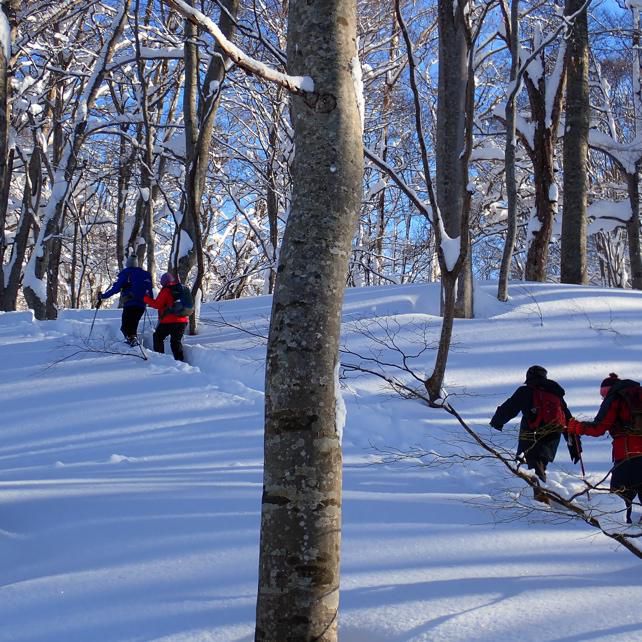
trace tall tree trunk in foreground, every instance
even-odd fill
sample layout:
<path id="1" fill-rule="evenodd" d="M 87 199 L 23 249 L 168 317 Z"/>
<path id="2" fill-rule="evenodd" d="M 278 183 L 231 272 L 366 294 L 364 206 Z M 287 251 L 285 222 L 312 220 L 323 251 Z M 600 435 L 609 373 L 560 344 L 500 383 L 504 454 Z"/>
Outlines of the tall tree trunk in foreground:
<path id="1" fill-rule="evenodd" d="M 356 0 L 327 0 L 311 3 L 306 0 L 290 0 L 288 30 L 288 66 L 290 75 L 313 76 L 315 93 L 293 99 L 291 112 L 296 149 L 293 167 L 293 197 L 279 261 L 269 337 L 266 374 L 265 445 L 256 641 L 312 640 L 333 641 L 337 639 L 341 510 L 341 405 L 337 380 L 341 308 L 351 246 L 360 207 L 363 171 L 360 71 L 356 47 Z"/>

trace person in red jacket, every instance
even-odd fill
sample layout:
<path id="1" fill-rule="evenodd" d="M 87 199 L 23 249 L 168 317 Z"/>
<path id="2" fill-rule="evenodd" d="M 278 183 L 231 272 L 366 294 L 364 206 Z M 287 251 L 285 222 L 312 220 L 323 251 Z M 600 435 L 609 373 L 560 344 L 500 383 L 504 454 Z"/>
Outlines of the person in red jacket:
<path id="1" fill-rule="evenodd" d="M 182 340 L 188 321 L 188 317 L 175 315 L 169 309 L 176 303 L 171 288 L 179 282 L 175 276 L 169 272 L 162 275 L 161 282 L 162 289 L 155 299 L 145 295 L 144 300 L 146 304 L 158 310 L 159 322 L 153 335 L 153 348 L 155 352 L 164 353 L 164 341 L 169 335 L 170 339 L 170 345 L 174 358 L 179 361 L 184 361 L 184 356 Z"/>
<path id="2" fill-rule="evenodd" d="M 636 496 L 642 503 L 642 432 L 634 426 L 635 422 L 632 410 L 635 406 L 635 400 L 640 394 L 640 385 L 637 381 L 619 379 L 618 374 L 612 373 L 601 382 L 600 391 L 603 401 L 595 418 L 592 422 L 579 421 L 573 418 L 569 421 L 567 429 L 569 434 L 600 436 L 608 432 L 612 438 L 612 462 L 610 490 L 622 497 L 626 506 L 626 521 L 631 524 L 632 503 Z"/>

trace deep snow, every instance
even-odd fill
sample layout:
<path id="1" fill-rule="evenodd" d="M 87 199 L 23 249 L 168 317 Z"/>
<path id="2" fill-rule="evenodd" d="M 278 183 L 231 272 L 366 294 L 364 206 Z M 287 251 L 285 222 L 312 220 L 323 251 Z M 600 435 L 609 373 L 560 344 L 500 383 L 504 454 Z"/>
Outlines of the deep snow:
<path id="1" fill-rule="evenodd" d="M 100 310 L 88 341 L 94 311 L 64 311 L 56 322 L 35 322 L 29 312 L 0 314 L 0 407 L 3 413 L 0 446 L 0 640 L 9 642 L 248 641 L 253 639 L 261 489 L 264 343 L 271 299 L 263 297 L 204 306 L 202 333 L 185 339 L 188 366 L 152 352 L 145 362 L 120 342 L 118 310 Z M 340 639 L 345 642 L 467 641 L 642 641 L 642 577 L 640 560 L 583 524 L 554 517 L 548 509 L 531 512 L 530 490 L 492 461 L 469 458 L 481 453 L 448 414 L 386 392 L 377 377 L 352 374 L 343 380 L 348 414 L 344 437 L 345 461 Z M 642 380 L 642 293 L 574 286 L 513 283 L 509 304 L 496 302 L 494 282 L 477 285 L 475 320 L 457 321 L 446 381 L 451 401 L 483 438 L 512 451 L 515 444 L 517 420 L 498 433 L 486 425 L 494 410 L 522 382 L 527 366 L 539 363 L 567 389 L 567 402 L 577 417 L 592 418 L 599 404 L 598 383 L 610 372 Z M 398 363 L 399 353 L 372 341 L 390 337 L 405 353 L 417 352 L 425 329 L 429 341 L 437 340 L 439 329 L 437 284 L 348 290 L 344 310 L 344 345 L 352 351 Z M 582 485 L 563 444 L 549 470 L 549 485 L 566 495 Z M 597 480 L 609 470 L 610 440 L 584 438 L 585 462 L 590 479 Z M 381 463 L 388 453 L 417 447 L 436 453 L 437 465 L 421 467 L 418 460 Z M 409 362 L 418 375 L 431 371 L 435 351 L 429 350 Z M 591 495 L 596 508 L 621 507 L 610 495 Z M 611 521 L 611 528 L 624 528 L 620 512 Z M 149 345 L 152 321 L 146 320 L 143 332 Z M 356 363 L 354 355 L 345 354 L 344 363 Z"/>

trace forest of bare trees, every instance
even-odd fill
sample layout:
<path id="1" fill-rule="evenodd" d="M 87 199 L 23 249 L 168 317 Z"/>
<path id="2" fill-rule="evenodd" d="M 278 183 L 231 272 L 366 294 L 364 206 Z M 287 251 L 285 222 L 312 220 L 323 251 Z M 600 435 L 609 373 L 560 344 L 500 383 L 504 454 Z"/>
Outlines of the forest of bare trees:
<path id="1" fill-rule="evenodd" d="M 289 0 L 62 0 L 1 1 L 0 8 L 0 310 L 32 309 L 37 319 L 55 319 L 61 308 L 90 307 L 132 254 L 155 276 L 169 268 L 191 287 L 194 298 L 207 301 L 273 293 L 266 371 L 264 478 L 256 640 L 336 639 L 341 511 L 341 414 L 337 392 L 343 287 L 440 281 L 443 319 L 434 370 L 425 383 L 429 405 L 440 398 L 455 317 L 473 316 L 474 279 L 497 279 L 497 298 L 506 301 L 513 280 L 550 281 L 642 289 L 639 210 L 639 177 L 642 154 L 642 106 L 639 1 L 531 0 L 324 0 L 318 3 Z"/>
<path id="2" fill-rule="evenodd" d="M 150 0 L 69 0 L 59 3 L 6 0 L 2 3 L 0 158 L 0 309 L 32 308 L 38 318 L 55 318 L 59 308 L 90 306 L 133 252 L 154 275 L 170 267 L 207 301 L 273 292 L 280 244 L 291 207 L 294 149 L 290 88 L 267 75 L 287 72 L 287 1 L 208 0 L 192 5 L 213 27 L 186 18 L 176 3 Z M 492 278 L 588 282 L 618 287 L 642 288 L 639 236 L 640 82 L 638 3 L 568 1 L 542 4 L 524 0 L 479 2 L 371 0 L 357 4 L 358 63 L 363 93 L 364 178 L 358 225 L 354 232 L 346 282 L 349 287 L 440 280 L 454 293 L 454 316 L 471 316 L 472 280 Z M 241 64 L 217 39 L 217 32 L 251 62 Z"/>

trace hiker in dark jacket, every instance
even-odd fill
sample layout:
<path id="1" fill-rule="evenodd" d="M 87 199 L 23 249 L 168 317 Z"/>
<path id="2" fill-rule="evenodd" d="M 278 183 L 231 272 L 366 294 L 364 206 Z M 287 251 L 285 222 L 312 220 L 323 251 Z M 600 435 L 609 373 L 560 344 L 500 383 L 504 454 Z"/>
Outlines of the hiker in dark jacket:
<path id="1" fill-rule="evenodd" d="M 541 366 L 533 365 L 527 369 L 525 384 L 519 387 L 510 398 L 498 407 L 490 422 L 491 427 L 501 431 L 504 425 L 522 412 L 516 458 L 525 460 L 528 469 L 533 469 L 541 481 L 546 481 L 546 467 L 554 460 L 560 440 L 560 435 L 564 433 L 572 463 L 578 463 L 581 450 L 579 439 L 569 441 L 564 427 L 572 416 L 564 399 L 565 390 L 556 382 L 547 378 L 547 370 Z M 555 425 L 532 426 L 537 417 L 534 399 L 536 388 L 551 393 L 560 400 L 561 414 Z M 541 499 L 536 491 L 536 499 Z"/>
<path id="2" fill-rule="evenodd" d="M 139 322 L 145 311 L 144 296 L 152 293 L 152 280 L 149 272 L 139 267 L 136 255 L 132 255 L 127 258 L 125 267 L 119 274 L 116 281 L 106 292 L 97 294 L 100 301 L 106 299 L 117 293 L 121 293 L 120 302 L 123 308 L 121 323 L 121 330 L 127 343 L 132 346 L 137 344 L 137 331 Z"/>
<path id="3" fill-rule="evenodd" d="M 164 273 L 160 280 L 162 288 L 155 300 L 147 295 L 144 299 L 145 303 L 158 310 L 159 322 L 153 336 L 153 348 L 155 352 L 164 353 L 164 341 L 169 335 L 170 339 L 170 345 L 174 358 L 179 361 L 184 361 L 184 355 L 182 343 L 183 336 L 188 323 L 188 317 L 174 314 L 169 310 L 175 302 L 171 287 L 179 283 L 177 277 L 170 273 Z"/>
<path id="4" fill-rule="evenodd" d="M 570 434 L 595 436 L 600 436 L 608 432 L 612 438 L 612 457 L 613 465 L 611 472 L 610 491 L 623 497 L 626 507 L 626 521 L 631 524 L 632 503 L 636 496 L 642 503 L 642 427 L 637 426 L 631 409 L 642 410 L 639 400 L 642 396 L 639 383 L 632 380 L 621 380 L 615 372 L 601 382 L 600 391 L 603 401 L 594 420 L 589 422 L 572 419 L 567 427 Z"/>

